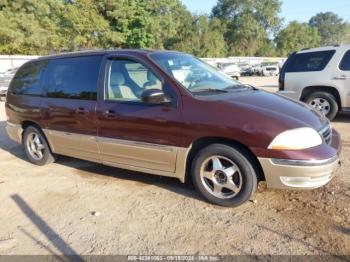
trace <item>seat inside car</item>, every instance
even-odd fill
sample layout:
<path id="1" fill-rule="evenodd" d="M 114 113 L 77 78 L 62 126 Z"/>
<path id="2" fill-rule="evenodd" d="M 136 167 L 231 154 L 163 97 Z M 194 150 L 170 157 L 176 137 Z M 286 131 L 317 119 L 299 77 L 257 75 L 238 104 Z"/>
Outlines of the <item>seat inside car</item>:
<path id="1" fill-rule="evenodd" d="M 108 94 L 109 99 L 120 99 L 131 100 L 135 100 L 138 98 L 137 97 L 132 90 L 126 83 L 125 78 L 122 73 L 118 72 L 111 72 L 110 79 Z"/>
<path id="2" fill-rule="evenodd" d="M 152 71 L 148 70 L 147 73 L 147 80 L 148 80 L 143 86 L 144 89 L 160 89 L 161 91 L 162 87 L 161 83 L 158 79 L 154 74 Z"/>

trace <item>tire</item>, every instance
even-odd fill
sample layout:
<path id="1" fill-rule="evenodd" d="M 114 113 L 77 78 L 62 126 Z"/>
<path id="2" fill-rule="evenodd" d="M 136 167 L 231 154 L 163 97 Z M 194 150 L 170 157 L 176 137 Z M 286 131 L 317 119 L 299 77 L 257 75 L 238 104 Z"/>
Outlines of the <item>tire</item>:
<path id="1" fill-rule="evenodd" d="M 333 120 L 336 116 L 338 112 L 339 109 L 338 104 L 334 96 L 331 94 L 327 92 L 316 92 L 311 94 L 305 99 L 305 103 L 316 109 L 317 111 L 326 116 L 329 120 Z"/>
<path id="2" fill-rule="evenodd" d="M 35 165 L 42 166 L 55 162 L 56 156 L 52 153 L 45 136 L 39 128 L 32 126 L 30 126 L 25 129 L 23 136 L 23 144 L 28 160 Z M 41 154 L 38 154 L 40 150 Z M 40 140 L 36 140 L 36 138 L 39 139 Z"/>
<path id="3" fill-rule="evenodd" d="M 247 153 L 238 148 L 222 144 L 213 144 L 199 151 L 192 162 L 191 173 L 192 182 L 197 192 L 209 202 L 218 205 L 228 207 L 235 207 L 244 203 L 249 200 L 256 190 L 257 184 L 257 174 Z M 220 160 L 221 168 L 217 161 L 216 158 Z"/>

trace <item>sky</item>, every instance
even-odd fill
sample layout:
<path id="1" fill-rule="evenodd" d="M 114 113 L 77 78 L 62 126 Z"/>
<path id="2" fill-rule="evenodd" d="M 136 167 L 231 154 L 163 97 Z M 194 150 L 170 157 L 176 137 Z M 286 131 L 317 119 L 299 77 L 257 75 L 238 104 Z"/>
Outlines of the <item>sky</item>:
<path id="1" fill-rule="evenodd" d="M 282 8 L 281 17 L 285 18 L 285 24 L 293 20 L 296 20 L 300 22 L 308 22 L 311 17 L 317 13 L 322 12 L 331 11 L 336 13 L 346 21 L 350 22 L 350 0 L 282 0 L 283 3 Z M 204 13 L 210 13 L 213 6 L 216 4 L 217 0 L 182 0 L 189 10 L 193 12 Z"/>

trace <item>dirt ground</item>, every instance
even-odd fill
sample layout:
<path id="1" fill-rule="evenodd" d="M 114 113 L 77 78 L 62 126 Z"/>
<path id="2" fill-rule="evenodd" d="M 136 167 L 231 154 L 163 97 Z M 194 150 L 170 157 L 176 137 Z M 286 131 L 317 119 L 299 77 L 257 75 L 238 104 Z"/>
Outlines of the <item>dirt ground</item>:
<path id="1" fill-rule="evenodd" d="M 27 162 L 22 147 L 9 140 L 5 133 L 6 118 L 3 108 L 4 104 L 0 103 L 0 255 L 9 254 L 77 254 L 81 255 L 98 254 L 165 254 L 169 255 L 202 254 L 221 254 L 262 255 L 317 254 L 350 255 L 350 116 L 341 116 L 332 124 L 343 136 L 342 166 L 337 172 L 335 179 L 324 188 L 311 191 L 288 191 L 268 190 L 264 183 L 260 184 L 254 200 L 234 209 L 217 207 L 204 202 L 189 185 L 184 185 L 175 179 L 142 174 L 107 167 L 71 158 L 61 157 L 57 163 L 43 167 L 35 166 Z M 272 90 L 276 79 L 251 79 L 241 80 Z"/>

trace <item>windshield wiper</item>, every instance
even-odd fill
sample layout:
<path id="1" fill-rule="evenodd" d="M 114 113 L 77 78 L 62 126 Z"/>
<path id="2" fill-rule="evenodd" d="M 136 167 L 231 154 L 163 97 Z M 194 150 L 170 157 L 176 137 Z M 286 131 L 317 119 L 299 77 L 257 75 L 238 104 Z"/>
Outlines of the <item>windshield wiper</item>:
<path id="1" fill-rule="evenodd" d="M 192 92 L 214 92 L 225 93 L 229 92 L 227 90 L 215 88 L 200 88 L 196 89 L 190 91 Z"/>
<path id="2" fill-rule="evenodd" d="M 232 85 L 225 88 L 224 89 L 226 90 L 231 89 L 235 89 L 239 90 L 240 89 L 244 89 L 249 88 L 247 89 L 257 90 L 254 86 L 245 84 L 240 84 L 238 85 Z"/>

